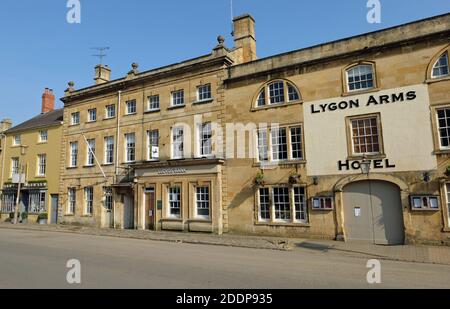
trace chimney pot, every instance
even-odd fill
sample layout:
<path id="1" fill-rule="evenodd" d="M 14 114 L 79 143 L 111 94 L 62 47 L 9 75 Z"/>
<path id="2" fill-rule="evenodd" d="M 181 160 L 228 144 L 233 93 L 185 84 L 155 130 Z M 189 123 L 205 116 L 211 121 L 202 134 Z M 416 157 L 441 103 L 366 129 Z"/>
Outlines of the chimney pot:
<path id="1" fill-rule="evenodd" d="M 50 112 L 54 110 L 55 106 L 55 97 L 53 93 L 53 90 L 46 87 L 42 96 L 42 101 L 41 112 L 42 114 Z"/>

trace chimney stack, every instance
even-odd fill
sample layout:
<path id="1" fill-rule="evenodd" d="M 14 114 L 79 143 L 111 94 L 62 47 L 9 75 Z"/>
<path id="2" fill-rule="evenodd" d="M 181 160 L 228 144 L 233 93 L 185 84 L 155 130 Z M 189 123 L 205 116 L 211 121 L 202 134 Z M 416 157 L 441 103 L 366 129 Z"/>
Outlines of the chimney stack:
<path id="1" fill-rule="evenodd" d="M 53 94 L 53 90 L 48 88 L 45 88 L 45 90 L 42 96 L 42 108 L 41 113 L 44 114 L 53 111 L 55 107 L 55 95 Z"/>
<path id="2" fill-rule="evenodd" d="M 7 118 L 8 119 L 3 119 L 0 123 L 0 133 L 4 132 L 11 128 L 12 126 L 12 120 Z"/>
<path id="3" fill-rule="evenodd" d="M 109 82 L 110 80 L 111 69 L 106 65 L 105 65 L 100 64 L 95 67 L 95 75 L 94 79 L 97 85 L 103 84 Z"/>
<path id="4" fill-rule="evenodd" d="M 244 63 L 252 61 L 257 59 L 256 50 L 255 27 L 255 20 L 250 14 L 246 14 L 233 18 L 233 34 L 236 48 L 242 48 L 242 59 Z"/>

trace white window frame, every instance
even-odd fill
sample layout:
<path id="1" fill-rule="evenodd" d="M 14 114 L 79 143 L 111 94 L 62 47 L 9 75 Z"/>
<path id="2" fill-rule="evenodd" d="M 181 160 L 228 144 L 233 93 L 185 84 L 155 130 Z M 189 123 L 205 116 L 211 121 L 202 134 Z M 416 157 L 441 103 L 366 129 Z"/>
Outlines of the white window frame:
<path id="1" fill-rule="evenodd" d="M 96 122 L 97 120 L 97 109 L 95 108 L 91 108 L 93 109 L 88 109 L 88 121 L 86 122 Z"/>
<path id="2" fill-rule="evenodd" d="M 5 193 L 1 195 L 2 203 L 2 207 L 1 212 L 4 213 L 9 213 L 14 212 L 16 201 L 17 194 L 16 192 L 13 192 L 9 193 Z"/>
<path id="3" fill-rule="evenodd" d="M 90 186 L 91 187 L 85 187 L 84 191 L 85 199 L 85 205 L 84 214 L 87 215 L 93 215 L 94 201 L 94 187 Z"/>
<path id="4" fill-rule="evenodd" d="M 208 101 L 212 100 L 212 88 L 210 83 L 208 84 L 201 85 L 197 87 L 197 102 L 201 102 Z"/>
<path id="5" fill-rule="evenodd" d="M 148 130 L 147 133 L 147 160 L 150 161 L 155 161 L 159 160 L 159 155 L 157 159 L 153 157 L 153 147 L 158 147 L 158 155 L 159 153 L 159 140 L 160 136 L 159 134 L 159 130 L 155 129 L 156 130 Z M 156 134 L 156 143 L 155 142 L 153 139 L 155 136 L 152 136 L 152 134 Z"/>
<path id="6" fill-rule="evenodd" d="M 206 123 L 199 124 L 197 128 L 197 157 L 201 158 L 204 157 L 209 158 L 213 157 L 213 136 L 212 123 L 210 122 L 204 122 Z M 205 142 L 206 144 L 209 138 L 209 145 L 210 146 L 204 144 Z M 210 137 L 208 138 L 204 138 L 208 135 L 208 132 Z M 205 150 L 209 150 L 209 152 L 204 152 Z"/>
<path id="7" fill-rule="evenodd" d="M 432 78 L 440 78 L 449 76 L 450 74 L 449 58 L 448 51 L 446 51 L 441 55 L 435 63 L 432 68 L 431 75 Z M 435 75 L 434 71 L 437 69 L 443 68 L 446 67 L 447 69 L 447 74 Z M 446 66 L 444 65 L 439 65 L 438 67 L 438 64 L 443 57 L 445 57 L 446 61 Z"/>
<path id="8" fill-rule="evenodd" d="M 211 217 L 211 190 L 210 186 L 206 185 L 204 186 L 195 186 L 195 217 L 199 219 L 209 220 Z M 200 209 L 204 210 L 205 209 L 209 210 L 208 211 L 208 215 L 202 215 L 198 213 Z M 207 189 L 207 192 L 200 192 L 197 190 L 201 189 L 199 190 L 206 189 Z M 199 195 L 201 197 L 207 196 L 207 199 L 199 199 Z M 200 207 L 198 206 L 203 206 L 203 204 L 207 204 L 208 208 Z"/>
<path id="9" fill-rule="evenodd" d="M 133 115 L 137 114 L 137 104 L 136 100 L 128 100 L 130 101 L 126 101 L 126 115 Z"/>
<path id="10" fill-rule="evenodd" d="M 276 186 L 270 186 L 260 187 L 257 191 L 256 197 L 257 201 L 257 222 L 265 224 L 300 224 L 304 225 L 309 224 L 309 213 L 307 193 L 307 187 L 302 186 L 274 185 Z M 276 203 L 275 198 L 275 189 L 283 189 L 285 194 L 287 192 L 288 201 L 284 201 L 284 205 L 289 207 L 289 212 L 283 212 L 289 214 L 289 219 L 281 218 L 277 218 L 277 212 L 275 206 Z M 264 197 L 268 200 L 264 203 L 268 205 L 268 210 L 264 212 L 269 214 L 269 218 L 262 218 L 262 206 L 261 201 L 262 197 L 261 192 L 262 190 L 267 191 L 268 195 Z M 296 197 L 295 190 L 300 190 L 300 199 L 299 203 L 296 203 Z M 304 218 L 297 219 L 297 214 L 302 213 L 304 214 Z M 301 197 L 303 197 L 303 202 L 301 202 Z"/>
<path id="11" fill-rule="evenodd" d="M 15 157 L 11 158 L 11 179 L 14 175 L 18 175 L 20 171 L 20 159 L 18 157 Z"/>
<path id="12" fill-rule="evenodd" d="M 47 158 L 46 154 L 38 154 L 37 159 L 37 173 L 36 173 L 38 177 L 45 177 L 46 173 L 46 168 Z"/>
<path id="13" fill-rule="evenodd" d="M 80 112 L 73 112 L 75 113 L 71 113 L 71 125 L 79 125 L 80 123 Z"/>
<path id="14" fill-rule="evenodd" d="M 40 131 L 39 132 L 39 142 L 42 143 L 46 143 L 48 140 L 48 130 L 42 130 Z"/>
<path id="15" fill-rule="evenodd" d="M 447 126 L 447 121 L 448 119 L 450 123 L 450 117 L 447 117 L 447 109 L 450 113 L 450 106 L 445 106 L 447 107 L 437 108 L 436 111 L 436 121 L 438 133 L 440 150 L 441 149 L 450 149 L 450 134 L 447 135 L 446 140 L 447 138 L 449 144 L 448 146 L 444 146 L 442 143 L 443 137 L 441 133 L 441 130 L 445 130 L 448 132 L 450 132 L 450 127 L 448 124 Z M 445 115 L 445 117 L 446 118 L 442 119 L 446 121 L 446 126 L 445 127 L 441 127 L 440 124 L 439 111 L 444 111 Z"/>
<path id="16" fill-rule="evenodd" d="M 278 162 L 299 161 L 303 161 L 305 158 L 305 148 L 303 137 L 303 124 L 294 124 L 290 125 L 284 125 L 277 127 L 266 127 L 255 130 L 256 152 L 256 162 L 261 163 L 265 163 L 272 162 L 276 163 Z M 280 130 L 282 129 L 286 131 L 287 149 L 287 159 L 281 159 L 275 160 L 274 157 L 273 130 Z M 294 158 L 293 138 L 292 133 L 292 129 L 296 128 L 300 128 L 301 132 L 300 141 L 301 148 L 302 158 Z M 261 149 L 265 149 L 267 155 L 267 159 L 263 160 Z M 264 145 L 261 145 L 261 142 L 264 142 Z"/>
<path id="17" fill-rule="evenodd" d="M 160 109 L 160 96 L 158 95 L 150 95 L 152 96 L 148 96 L 147 101 L 148 99 L 148 103 L 147 110 L 151 112 L 155 111 L 159 111 Z"/>
<path id="18" fill-rule="evenodd" d="M 184 89 L 180 89 L 182 90 L 177 90 L 172 92 L 171 95 L 171 107 L 180 107 L 185 106 L 185 102 Z"/>
<path id="19" fill-rule="evenodd" d="M 272 218 L 272 210 L 271 193 L 271 189 L 268 187 L 263 187 L 258 189 L 257 195 L 258 203 L 257 202 L 258 208 L 258 221 L 261 222 L 270 222 Z M 261 200 L 262 196 L 261 194 L 261 190 L 263 190 L 267 191 L 267 198 L 268 200 L 264 203 L 267 204 L 268 210 L 264 212 L 269 214 L 269 218 L 263 218 L 262 215 L 262 207 Z"/>
<path id="20" fill-rule="evenodd" d="M 69 153 L 69 157 L 70 167 L 72 167 L 73 168 L 78 166 L 78 142 L 70 142 L 69 146 L 70 148 Z"/>
<path id="21" fill-rule="evenodd" d="M 73 188 L 68 188 L 68 201 L 66 214 L 70 215 L 74 215 L 75 214 L 76 206 L 76 188 L 75 188 L 71 187 Z"/>
<path id="22" fill-rule="evenodd" d="M 96 140 L 94 139 L 89 139 L 87 140 L 86 155 L 86 165 L 87 167 L 91 167 L 95 165 L 95 158 L 96 144 Z"/>
<path id="23" fill-rule="evenodd" d="M 182 190 L 181 186 L 174 186 L 172 187 L 168 187 L 167 192 L 167 199 L 168 203 L 167 208 L 167 216 L 170 218 L 177 219 L 181 219 L 182 215 Z M 172 214 L 172 209 L 179 209 L 179 214 Z M 179 207 L 178 208 L 174 207 L 172 207 L 173 203 L 178 203 Z M 173 199 L 174 195 L 178 195 L 178 199 Z M 173 190 L 178 190 L 178 192 L 172 191 Z"/>
<path id="24" fill-rule="evenodd" d="M 13 139 L 13 146 L 20 146 L 21 144 L 21 135 L 15 135 Z"/>
<path id="25" fill-rule="evenodd" d="M 184 154 L 185 134 L 185 130 L 184 126 L 180 125 L 172 128 L 171 141 L 171 158 L 175 160 L 178 159 L 183 159 L 185 158 Z M 181 131 L 182 133 L 181 138 L 181 142 L 180 140 L 176 140 L 176 138 L 175 134 Z M 182 150 L 180 153 L 179 147 L 182 146 Z M 176 150 L 177 145 L 178 149 Z"/>
<path id="26" fill-rule="evenodd" d="M 293 83 L 286 80 L 273 80 L 265 85 L 262 89 L 260 89 L 256 98 L 255 104 L 255 108 L 261 108 L 273 106 L 276 107 L 284 104 L 288 104 L 293 102 L 297 102 L 301 101 L 301 95 L 297 87 Z M 276 84 L 282 84 L 282 88 L 272 89 Z M 274 98 L 279 98 L 279 102 L 272 102 L 272 99 L 276 99 Z M 277 95 L 271 96 L 272 92 L 277 92 Z M 282 93 L 279 92 L 282 90 Z"/>
<path id="27" fill-rule="evenodd" d="M 288 161 L 290 156 L 289 155 L 289 144 L 288 127 L 280 127 L 275 129 L 273 127 L 270 131 L 270 141 L 271 147 L 272 161 L 275 162 L 279 162 Z M 274 138 L 276 137 L 274 134 L 275 130 L 279 132 L 284 131 L 284 135 L 286 140 L 286 158 L 281 158 L 280 160 L 280 154 L 281 154 L 285 152 L 280 150 L 282 149 L 280 147 L 284 144 L 281 144 L 279 140 L 281 135 L 277 135 L 278 137 L 277 144 L 274 144 Z M 275 159 L 275 151 L 274 147 L 276 146 L 278 145 L 277 155 L 278 157 L 279 158 Z"/>
<path id="28" fill-rule="evenodd" d="M 116 108 L 115 104 L 110 104 L 105 107 L 105 119 L 112 119 L 116 117 Z"/>
<path id="29" fill-rule="evenodd" d="M 114 137 L 115 136 L 108 136 L 104 138 L 104 164 L 108 165 L 113 164 L 114 164 L 115 143 Z"/>
<path id="30" fill-rule="evenodd" d="M 127 133 L 126 132 L 124 141 L 125 145 L 125 162 L 127 163 L 131 163 L 136 162 L 136 134 L 134 133 Z M 131 154 L 133 154 L 133 159 L 131 159 Z M 132 153 L 131 151 L 132 149 Z"/>
<path id="31" fill-rule="evenodd" d="M 355 92 L 371 90 L 376 88 L 376 77 L 375 66 L 372 64 L 365 63 L 363 64 L 359 64 L 346 69 L 345 73 L 346 79 L 346 86 L 347 92 L 351 93 Z M 364 67 L 369 67 L 371 71 L 372 72 L 368 74 L 372 74 L 372 79 L 360 80 L 361 76 L 362 74 L 360 69 Z M 357 84 L 355 83 L 360 83 L 362 88 L 357 89 L 355 86 L 355 89 L 350 89 L 350 85 L 353 84 Z M 356 76 L 360 79 L 359 81 L 355 81 L 350 82 L 350 77 L 356 77 Z M 350 72 L 356 72 L 357 68 L 360 75 L 350 76 Z M 363 88 L 361 84 L 365 82 L 367 83 L 367 87 Z M 368 86 L 369 82 L 371 82 L 372 86 Z"/>

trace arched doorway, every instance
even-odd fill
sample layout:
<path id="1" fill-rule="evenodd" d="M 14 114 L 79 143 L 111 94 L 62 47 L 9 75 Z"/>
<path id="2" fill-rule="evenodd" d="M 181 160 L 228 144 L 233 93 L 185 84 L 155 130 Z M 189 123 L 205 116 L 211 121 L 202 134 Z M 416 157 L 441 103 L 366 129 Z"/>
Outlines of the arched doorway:
<path id="1" fill-rule="evenodd" d="M 343 201 L 344 211 L 344 223 L 347 241 L 364 241 L 382 245 L 399 245 L 404 244 L 405 236 L 400 190 L 398 186 L 390 182 L 375 180 L 367 180 L 350 183 L 344 187 Z"/>

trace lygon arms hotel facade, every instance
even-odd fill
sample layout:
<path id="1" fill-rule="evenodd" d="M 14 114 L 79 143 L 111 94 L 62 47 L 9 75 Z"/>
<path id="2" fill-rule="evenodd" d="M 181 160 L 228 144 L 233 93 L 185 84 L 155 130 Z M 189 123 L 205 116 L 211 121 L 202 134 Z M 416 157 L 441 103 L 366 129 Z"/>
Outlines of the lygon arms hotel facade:
<path id="1" fill-rule="evenodd" d="M 448 63 L 450 24 L 450 13 L 404 25 L 258 60 L 256 56 L 255 21 L 249 14 L 234 19 L 235 48 L 226 48 L 222 36 L 211 54 L 166 67 L 140 73 L 136 63 L 126 77 L 110 82 L 110 69 L 105 66 L 96 66 L 96 85 L 76 91 L 70 82 L 65 97 L 60 196 L 60 222 L 106 227 L 250 234 L 357 240 L 380 244 L 397 244 L 420 242 L 449 243 L 450 163 L 447 157 L 450 152 L 450 80 Z"/>

